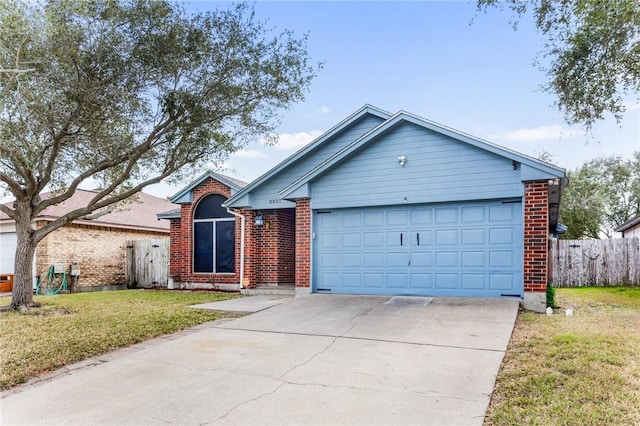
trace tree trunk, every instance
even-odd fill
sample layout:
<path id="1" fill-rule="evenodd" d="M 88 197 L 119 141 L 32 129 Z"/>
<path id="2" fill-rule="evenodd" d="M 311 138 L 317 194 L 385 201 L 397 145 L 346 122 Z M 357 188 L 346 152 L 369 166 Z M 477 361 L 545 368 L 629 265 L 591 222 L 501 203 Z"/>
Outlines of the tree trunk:
<path id="1" fill-rule="evenodd" d="M 33 299 L 33 278 L 32 267 L 37 243 L 34 237 L 30 217 L 21 218 L 17 215 L 16 220 L 17 248 L 16 248 L 14 270 L 14 283 L 13 287 L 11 308 L 22 311 L 26 311 L 30 307 L 34 306 Z"/>

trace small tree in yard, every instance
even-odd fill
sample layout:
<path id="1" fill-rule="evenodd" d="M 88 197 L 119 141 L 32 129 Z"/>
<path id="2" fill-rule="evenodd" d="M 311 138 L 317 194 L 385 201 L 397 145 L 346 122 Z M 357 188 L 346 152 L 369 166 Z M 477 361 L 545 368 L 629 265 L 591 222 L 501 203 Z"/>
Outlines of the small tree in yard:
<path id="1" fill-rule="evenodd" d="M 0 0 L 0 189 L 16 198 L 13 205 L 0 205 L 0 210 L 15 220 L 17 239 L 13 308 L 23 310 L 33 305 L 31 267 L 36 246 L 48 233 L 79 218 L 92 218 L 105 214 L 151 184 L 170 177 L 176 180 L 203 165 L 218 165 L 253 138 L 264 137 L 274 141 L 272 133 L 278 123 L 278 111 L 302 99 L 317 68 L 310 65 L 304 37 L 296 38 L 288 31 L 275 35 L 254 17 L 252 8 L 244 4 L 205 14 L 190 15 L 170 1 L 49 0 L 40 5 L 18 0 Z M 67 201 L 82 183 L 93 182 L 101 188 L 86 206 L 74 210 L 35 230 L 32 220 L 46 208 Z M 50 197 L 40 197 L 45 190 L 53 192 Z"/>

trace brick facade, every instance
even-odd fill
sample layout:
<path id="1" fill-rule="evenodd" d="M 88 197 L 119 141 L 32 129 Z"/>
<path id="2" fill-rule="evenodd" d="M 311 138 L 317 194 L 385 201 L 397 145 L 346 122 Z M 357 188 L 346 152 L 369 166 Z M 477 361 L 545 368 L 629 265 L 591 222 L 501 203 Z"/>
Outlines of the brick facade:
<path id="1" fill-rule="evenodd" d="M 190 287 L 214 288 L 216 284 L 237 284 L 239 279 L 240 245 L 241 225 L 240 220 L 236 219 L 235 228 L 235 273 L 218 274 L 212 273 L 193 273 L 193 223 L 192 219 L 195 208 L 200 200 L 207 195 L 216 194 L 229 198 L 231 194 L 230 188 L 214 179 L 209 178 L 196 187 L 193 191 L 193 203 L 181 204 L 181 219 L 171 219 L 170 270 L 169 275 L 178 283 L 182 283 Z"/>
<path id="2" fill-rule="evenodd" d="M 295 209 L 280 209 L 268 214 L 263 214 L 264 225 L 255 229 L 255 241 L 259 243 L 255 249 L 257 262 L 259 266 L 256 271 L 256 283 L 262 285 L 293 285 L 295 281 Z"/>
<path id="3" fill-rule="evenodd" d="M 263 213 L 249 210 L 235 211 L 245 217 L 245 229 L 244 270 L 243 285 L 248 288 L 253 288 L 259 285 L 293 284 L 295 279 L 295 214 L 293 209 L 282 209 Z M 241 235 L 242 235 L 240 217 L 235 219 L 235 273 L 229 274 L 193 273 L 193 214 L 198 202 L 204 197 L 211 194 L 220 194 L 227 198 L 231 196 L 231 189 L 217 180 L 209 178 L 193 189 L 193 202 L 181 205 L 181 219 L 171 219 L 170 275 L 181 287 L 194 288 L 215 288 L 216 284 L 236 284 L 240 282 Z M 254 220 L 259 213 L 264 217 L 264 225 L 256 226 Z"/>
<path id="4" fill-rule="evenodd" d="M 309 199 L 296 200 L 295 223 L 295 283 L 296 287 L 310 287 L 311 267 L 311 212 Z"/>
<path id="5" fill-rule="evenodd" d="M 546 180 L 543 182 L 525 182 L 525 189 L 524 212 L 524 292 L 546 292 L 548 272 L 548 237 L 549 233 L 548 226 L 548 184 Z"/>
<path id="6" fill-rule="evenodd" d="M 36 249 L 36 275 L 44 279 L 50 266 L 58 261 L 62 262 L 68 271 L 71 262 L 77 262 L 81 270 L 81 274 L 78 280 L 76 290 L 81 291 L 104 287 L 121 287 L 126 285 L 126 240 L 140 240 L 158 238 L 169 238 L 166 232 L 139 231 L 116 228 L 74 224 L 70 224 L 60 228 L 47 235 L 38 245 Z M 38 222 L 35 226 L 42 226 L 44 222 Z"/>

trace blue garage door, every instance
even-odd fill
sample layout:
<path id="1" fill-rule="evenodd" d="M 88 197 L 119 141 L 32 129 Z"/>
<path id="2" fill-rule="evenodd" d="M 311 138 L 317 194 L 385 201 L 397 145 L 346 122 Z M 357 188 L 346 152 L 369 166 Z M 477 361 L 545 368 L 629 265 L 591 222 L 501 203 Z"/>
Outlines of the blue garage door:
<path id="1" fill-rule="evenodd" d="M 314 271 L 314 289 L 318 292 L 365 294 L 493 297 L 522 295 L 523 241 L 522 218 L 522 206 L 520 201 L 499 201 L 492 202 L 351 209 L 315 210 Z"/>

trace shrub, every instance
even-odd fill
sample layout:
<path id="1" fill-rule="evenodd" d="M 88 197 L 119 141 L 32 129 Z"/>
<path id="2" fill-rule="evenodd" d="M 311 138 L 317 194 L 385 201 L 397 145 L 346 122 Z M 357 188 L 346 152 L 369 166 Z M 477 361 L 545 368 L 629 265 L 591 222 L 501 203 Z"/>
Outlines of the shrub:
<path id="1" fill-rule="evenodd" d="M 547 307 L 556 308 L 555 293 L 555 289 L 550 281 L 547 285 L 546 294 L 546 305 Z"/>

